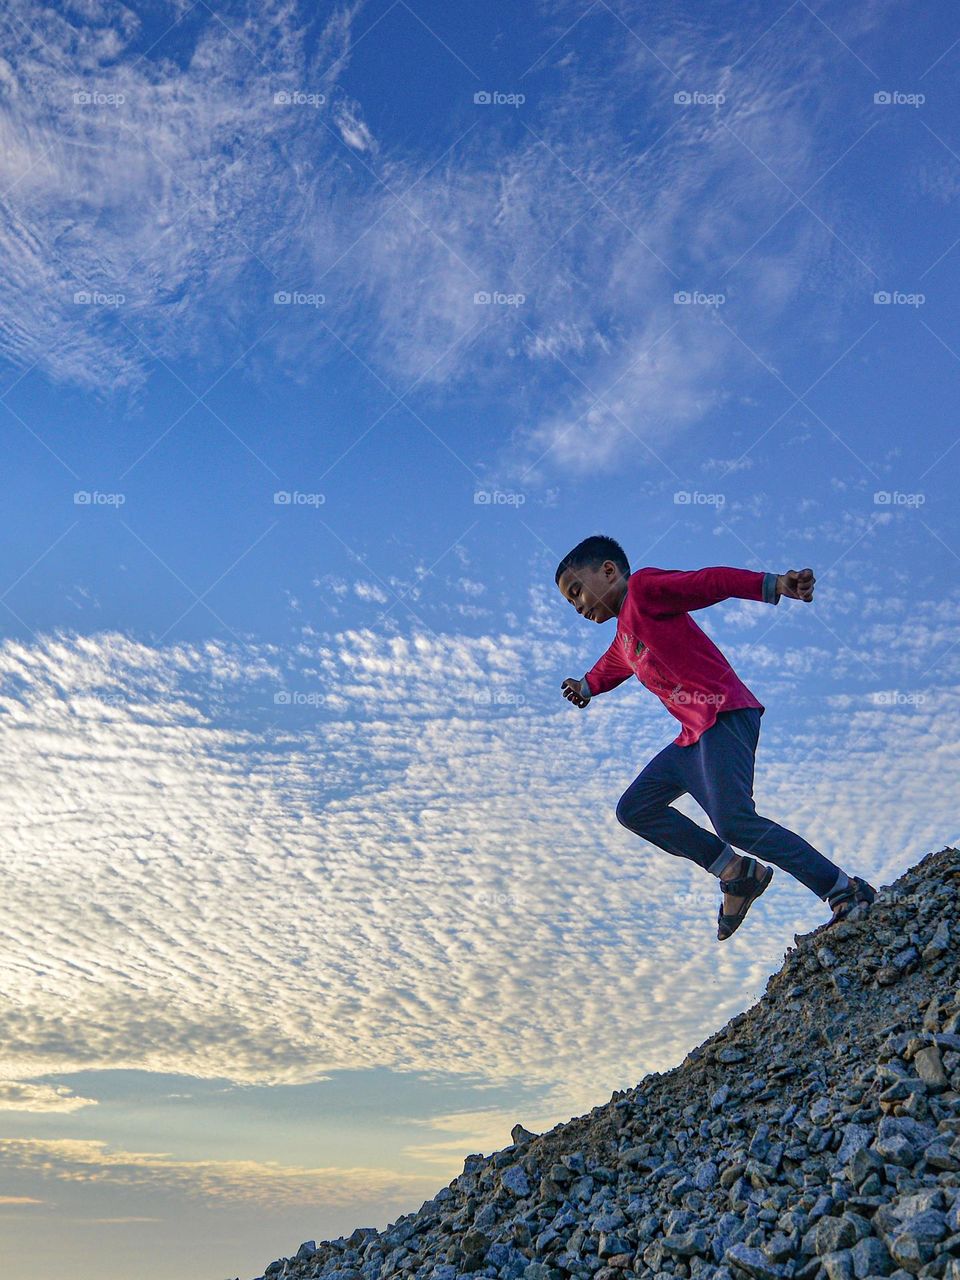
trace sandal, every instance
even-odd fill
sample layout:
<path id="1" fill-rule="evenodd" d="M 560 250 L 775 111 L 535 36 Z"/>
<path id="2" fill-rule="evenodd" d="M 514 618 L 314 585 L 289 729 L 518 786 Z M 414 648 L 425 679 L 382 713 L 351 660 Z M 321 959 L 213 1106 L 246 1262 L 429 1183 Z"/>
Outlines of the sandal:
<path id="1" fill-rule="evenodd" d="M 773 867 L 767 867 L 761 875 L 757 875 L 755 870 L 762 865 L 749 855 L 744 855 L 745 870 L 739 877 L 729 880 L 720 879 L 721 890 L 739 896 L 748 894 L 736 913 L 725 913 L 722 902 L 718 914 L 718 940 L 725 940 L 732 935 L 741 924 L 754 900 L 763 892 L 773 877 Z"/>
<path id="2" fill-rule="evenodd" d="M 833 910 L 832 918 L 825 927 L 829 927 L 850 916 L 859 907 L 868 907 L 877 898 L 877 890 L 860 876 L 853 876 L 848 887 L 840 891 L 827 901 Z M 853 918 L 857 919 L 862 912 L 857 911 Z"/>

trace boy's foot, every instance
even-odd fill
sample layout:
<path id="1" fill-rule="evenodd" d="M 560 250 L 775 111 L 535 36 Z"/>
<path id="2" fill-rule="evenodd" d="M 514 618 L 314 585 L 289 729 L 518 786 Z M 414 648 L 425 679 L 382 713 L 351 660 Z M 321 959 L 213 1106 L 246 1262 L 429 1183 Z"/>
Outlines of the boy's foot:
<path id="1" fill-rule="evenodd" d="M 829 927 L 841 920 L 848 918 L 855 919 L 859 918 L 876 898 L 877 892 L 875 888 L 859 876 L 852 876 L 848 886 L 830 897 L 828 901 L 833 910 L 832 918 L 825 927 Z"/>
<path id="2" fill-rule="evenodd" d="M 718 912 L 718 940 L 726 940 L 739 927 L 753 902 L 766 888 L 773 876 L 773 868 L 764 866 L 751 856 L 738 856 L 737 861 L 732 863 L 726 876 L 719 881 L 724 894 L 723 903 Z"/>

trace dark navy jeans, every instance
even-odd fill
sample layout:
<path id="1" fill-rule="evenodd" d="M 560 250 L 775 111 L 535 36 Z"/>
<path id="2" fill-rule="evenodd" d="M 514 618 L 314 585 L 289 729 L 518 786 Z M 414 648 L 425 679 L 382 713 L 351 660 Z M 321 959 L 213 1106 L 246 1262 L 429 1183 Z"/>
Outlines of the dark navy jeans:
<path id="1" fill-rule="evenodd" d="M 672 742 L 648 763 L 618 801 L 616 816 L 622 825 L 661 849 L 693 861 L 718 877 L 737 849 L 783 868 L 824 901 L 844 874 L 840 868 L 797 834 L 756 813 L 753 792 L 755 754 L 759 736 L 761 709 L 748 706 L 719 713 L 716 722 L 693 744 L 681 747 Z M 707 831 L 670 805 L 683 793 L 690 793 L 708 815 L 717 835 Z"/>

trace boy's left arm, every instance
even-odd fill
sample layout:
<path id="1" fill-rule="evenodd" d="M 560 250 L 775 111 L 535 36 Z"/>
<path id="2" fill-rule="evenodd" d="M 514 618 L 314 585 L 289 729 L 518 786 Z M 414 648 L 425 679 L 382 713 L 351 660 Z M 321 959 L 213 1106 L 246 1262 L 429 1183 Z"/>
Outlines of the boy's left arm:
<path id="1" fill-rule="evenodd" d="M 783 576 L 772 572 L 754 571 L 724 566 L 714 566 L 693 571 L 667 570 L 652 568 L 640 570 L 639 602 L 642 608 L 652 613 L 668 614 L 698 610 L 732 597 L 777 604 L 784 591 Z"/>

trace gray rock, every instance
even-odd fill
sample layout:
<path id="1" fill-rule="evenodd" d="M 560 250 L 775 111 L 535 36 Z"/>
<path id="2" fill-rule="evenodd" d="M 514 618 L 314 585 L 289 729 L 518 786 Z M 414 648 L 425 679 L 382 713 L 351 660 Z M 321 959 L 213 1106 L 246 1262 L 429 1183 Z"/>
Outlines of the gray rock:
<path id="1" fill-rule="evenodd" d="M 852 1254 L 850 1249 L 825 1254 L 821 1257 L 820 1261 L 828 1280 L 854 1280 L 854 1272 Z"/>
<path id="2" fill-rule="evenodd" d="M 725 1250 L 724 1260 L 737 1270 L 745 1273 L 755 1280 L 785 1280 L 786 1272 L 784 1266 L 771 1262 L 759 1249 L 750 1247 L 742 1243 L 734 1243 Z"/>
<path id="3" fill-rule="evenodd" d="M 855 1152 L 849 1166 L 849 1176 L 855 1187 L 860 1189 L 870 1174 L 881 1173 L 884 1167 L 884 1160 L 878 1152 L 871 1148 L 864 1147 Z"/>
<path id="4" fill-rule="evenodd" d="M 793 1231 L 789 1236 L 781 1231 L 775 1233 L 762 1247 L 768 1258 L 775 1263 L 785 1262 L 799 1251 L 800 1244 L 799 1231 Z"/>
<path id="5" fill-rule="evenodd" d="M 890 1204 L 890 1208 L 897 1217 L 904 1221 L 929 1211 L 942 1211 L 945 1207 L 945 1195 L 943 1189 L 939 1187 L 928 1187 L 920 1190 L 902 1194 L 895 1197 Z"/>
<path id="6" fill-rule="evenodd" d="M 530 1185 L 526 1175 L 520 1165 L 514 1165 L 505 1169 L 501 1175 L 501 1186 L 518 1198 L 524 1198 L 530 1195 Z"/>
<path id="7" fill-rule="evenodd" d="M 939 1047 L 933 1045 L 921 1049 L 914 1055 L 913 1062 L 919 1076 L 931 1090 L 940 1091 L 949 1087 L 949 1080 L 944 1070 Z"/>
<path id="8" fill-rule="evenodd" d="M 923 1266 L 933 1261 L 937 1253 L 937 1245 L 946 1235 L 945 1215 L 934 1210 L 928 1210 L 907 1220 L 900 1231 L 888 1244 L 891 1257 L 901 1267 L 915 1276 Z"/>
<path id="9" fill-rule="evenodd" d="M 709 1240 L 706 1232 L 701 1229 L 696 1229 L 677 1234 L 663 1236 L 663 1247 L 669 1252 L 677 1256 L 688 1258 L 696 1256 L 705 1257 L 709 1256 Z"/>
<path id="10" fill-rule="evenodd" d="M 920 1238 L 936 1244 L 947 1235 L 946 1214 L 936 1209 L 927 1209 L 906 1219 L 903 1225 L 904 1231 L 908 1231 Z"/>
<path id="11" fill-rule="evenodd" d="M 950 944 L 950 932 L 946 920 L 941 920 L 927 946 L 923 949 L 922 956 L 925 962 L 930 963 L 938 959 L 945 954 Z"/>
<path id="12" fill-rule="evenodd" d="M 574 1200 L 584 1201 L 590 1198 L 593 1191 L 594 1181 L 592 1177 L 588 1175 L 583 1175 L 575 1179 L 571 1185 L 568 1192 L 569 1197 Z"/>
<path id="13" fill-rule="evenodd" d="M 594 1231 L 615 1231 L 624 1226 L 627 1220 L 622 1212 L 618 1208 L 610 1212 L 601 1214 L 593 1218 L 591 1226 Z"/>
<path id="14" fill-rule="evenodd" d="M 843 1128 L 843 1138 L 836 1157 L 838 1165 L 845 1165 L 849 1163 L 857 1152 L 868 1147 L 874 1136 L 874 1130 L 862 1124 L 850 1123 Z"/>
<path id="15" fill-rule="evenodd" d="M 721 1109 L 727 1100 L 731 1091 L 729 1085 L 723 1084 L 712 1094 L 709 1104 L 712 1110 L 717 1111 Z"/>
<path id="16" fill-rule="evenodd" d="M 879 1155 L 886 1161 L 892 1164 L 911 1167 L 918 1159 L 918 1152 L 911 1142 L 901 1134 L 891 1134 L 877 1139 L 875 1148 Z"/>
<path id="17" fill-rule="evenodd" d="M 860 1235 L 853 1220 L 846 1216 L 824 1216 L 816 1224 L 804 1239 L 804 1245 L 812 1245 L 813 1251 L 820 1256 L 848 1249 L 856 1243 Z"/>
<path id="18" fill-rule="evenodd" d="M 632 1253 L 633 1251 L 628 1241 L 614 1233 L 601 1232 L 599 1239 L 598 1254 L 600 1258 L 606 1258 L 620 1254 Z"/>
<path id="19" fill-rule="evenodd" d="M 498 1221 L 500 1217 L 500 1211 L 496 1202 L 488 1202 L 479 1211 L 474 1218 L 473 1225 L 477 1231 L 484 1231 L 494 1226 Z"/>
<path id="20" fill-rule="evenodd" d="M 723 1048 L 717 1053 L 717 1061 L 724 1064 L 736 1064 L 747 1060 L 748 1054 L 743 1050 L 732 1046 Z"/>
<path id="21" fill-rule="evenodd" d="M 872 1276 L 888 1276 L 893 1269 L 893 1262 L 885 1245 L 880 1239 L 872 1235 L 859 1240 L 850 1250 L 855 1280 L 864 1280 Z"/>

